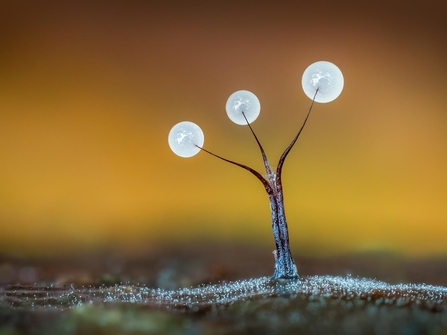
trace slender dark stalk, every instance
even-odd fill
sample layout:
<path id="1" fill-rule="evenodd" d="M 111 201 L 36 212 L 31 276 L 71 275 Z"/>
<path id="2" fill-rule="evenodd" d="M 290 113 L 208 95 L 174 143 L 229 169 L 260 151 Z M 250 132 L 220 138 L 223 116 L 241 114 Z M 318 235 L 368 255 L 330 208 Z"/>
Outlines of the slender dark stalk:
<path id="1" fill-rule="evenodd" d="M 317 89 L 305 119 L 297 134 L 281 156 L 277 167 L 276 172 L 272 173 L 267 157 L 263 148 L 243 111 L 242 114 L 260 149 L 267 175 L 267 179 L 255 170 L 247 166 L 224 158 L 196 145 L 200 149 L 222 160 L 238 166 L 250 172 L 258 178 L 262 183 L 269 197 L 272 219 L 272 229 L 276 246 L 274 272 L 272 279 L 299 279 L 300 277 L 291 253 L 289 240 L 288 229 L 285 215 L 284 202 L 281 177 L 282 169 L 286 158 L 299 137 L 306 124 L 312 109 L 318 90 Z"/>
<path id="2" fill-rule="evenodd" d="M 247 119 L 244 112 L 242 112 L 242 114 L 247 124 L 257 143 L 261 152 L 265 168 L 266 172 L 270 182 L 273 183 L 272 177 L 273 177 L 267 157 L 263 148 L 255 133 Z"/>
<path id="3" fill-rule="evenodd" d="M 197 145 L 195 145 L 196 147 L 209 154 L 222 160 L 227 162 L 238 166 L 250 172 L 254 175 L 261 181 L 265 188 L 268 194 L 273 193 L 272 187 L 271 186 L 269 182 L 259 173 L 255 170 L 245 165 L 226 159 L 207 150 Z"/>

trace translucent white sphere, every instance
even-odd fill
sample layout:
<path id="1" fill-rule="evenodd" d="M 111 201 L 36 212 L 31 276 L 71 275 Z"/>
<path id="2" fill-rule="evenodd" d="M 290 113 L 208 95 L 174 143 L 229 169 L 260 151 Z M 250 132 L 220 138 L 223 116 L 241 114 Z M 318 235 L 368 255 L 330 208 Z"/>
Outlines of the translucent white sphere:
<path id="1" fill-rule="evenodd" d="M 191 157 L 197 154 L 201 150 L 195 146 L 203 147 L 204 141 L 204 134 L 200 127 L 196 124 L 187 120 L 182 122 L 178 123 L 173 127 L 169 133 L 168 138 L 168 142 L 171 149 L 175 154 L 181 157 Z"/>
<path id="2" fill-rule="evenodd" d="M 315 101 L 321 103 L 327 103 L 336 99 L 342 92 L 344 85 L 344 80 L 343 75 L 339 68 L 332 63 L 325 61 L 320 61 L 312 64 L 304 71 L 302 79 L 302 86 L 305 93 L 310 99 L 314 98 L 317 88 L 318 92 L 315 98 Z"/>
<path id="3" fill-rule="evenodd" d="M 244 90 L 240 90 L 235 92 L 231 94 L 226 103 L 226 110 L 227 114 L 231 121 L 239 125 L 248 125 L 242 114 L 243 111 L 249 123 L 255 122 L 260 113 L 260 102 L 256 95 L 249 91 Z"/>

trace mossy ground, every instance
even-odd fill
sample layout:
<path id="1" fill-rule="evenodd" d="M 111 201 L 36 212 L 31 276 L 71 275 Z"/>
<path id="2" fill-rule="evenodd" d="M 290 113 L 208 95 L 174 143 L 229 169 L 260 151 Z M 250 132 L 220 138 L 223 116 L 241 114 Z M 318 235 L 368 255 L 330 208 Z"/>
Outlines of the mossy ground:
<path id="1" fill-rule="evenodd" d="M 234 279 L 249 278 L 269 271 L 272 260 L 258 261 L 259 253 L 241 248 L 221 249 L 215 246 L 216 253 L 205 253 L 201 248 L 166 252 L 152 252 L 147 258 L 133 259 L 113 255 L 63 260 L 33 261 L 8 257 L 1 258 L 0 266 L 10 269 L 9 282 L 3 281 L 0 291 L 0 335 L 33 334 L 251 334 L 288 334 L 292 333 L 313 334 L 447 334 L 447 290 L 442 283 L 447 283 L 447 261 L 441 260 L 410 262 L 394 255 L 360 255 L 327 259 L 295 259 L 304 278 L 298 282 L 271 282 L 268 277 L 236 281 Z M 35 275 L 33 283 L 18 283 L 17 277 L 23 267 Z M 359 278 L 363 276 L 371 277 L 371 273 L 377 273 L 376 277 L 387 282 Z M 424 282 L 434 285 L 414 285 L 397 283 Z M 236 264 L 233 252 L 241 256 Z M 332 275 L 320 276 L 325 273 Z"/>

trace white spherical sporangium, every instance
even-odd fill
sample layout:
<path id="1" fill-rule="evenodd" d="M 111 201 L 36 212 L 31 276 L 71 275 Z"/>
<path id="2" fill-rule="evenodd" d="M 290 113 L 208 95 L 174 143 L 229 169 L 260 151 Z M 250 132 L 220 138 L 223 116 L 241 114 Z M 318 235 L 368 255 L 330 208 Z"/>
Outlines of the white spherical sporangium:
<path id="1" fill-rule="evenodd" d="M 173 127 L 169 133 L 168 138 L 168 142 L 171 149 L 178 156 L 186 158 L 191 157 L 197 154 L 201 149 L 196 146 L 203 147 L 204 141 L 204 134 L 200 127 L 196 124 L 187 120 L 182 122 L 178 123 Z"/>
<path id="2" fill-rule="evenodd" d="M 336 99 L 342 92 L 344 84 L 344 80 L 342 72 L 337 66 L 330 62 L 324 61 L 320 61 L 312 64 L 304 71 L 302 78 L 302 86 L 305 93 L 311 100 L 315 97 L 315 101 L 321 103 L 327 103 Z M 317 89 L 318 89 L 318 93 L 314 96 Z"/>
<path id="3" fill-rule="evenodd" d="M 235 92 L 231 94 L 226 103 L 226 110 L 227 114 L 231 121 L 239 125 L 247 125 L 247 122 L 251 123 L 256 120 L 260 113 L 260 102 L 256 95 L 249 91 L 245 90 L 241 90 Z M 246 121 L 242 113 L 242 111 L 247 119 Z"/>

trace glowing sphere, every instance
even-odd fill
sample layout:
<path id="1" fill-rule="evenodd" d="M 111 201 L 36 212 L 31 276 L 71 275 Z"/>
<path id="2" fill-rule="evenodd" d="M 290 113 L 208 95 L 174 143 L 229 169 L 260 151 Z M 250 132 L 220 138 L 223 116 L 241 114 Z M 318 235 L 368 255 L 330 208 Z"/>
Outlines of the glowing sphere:
<path id="1" fill-rule="evenodd" d="M 201 150 L 196 146 L 203 147 L 204 141 L 204 134 L 200 127 L 196 124 L 192 122 L 186 121 L 178 123 L 173 127 L 169 133 L 168 138 L 168 142 L 171 149 L 175 154 L 179 156 L 184 158 L 191 157 L 197 154 Z"/>
<path id="2" fill-rule="evenodd" d="M 332 63 L 325 61 L 320 61 L 312 64 L 304 71 L 302 79 L 302 86 L 305 93 L 310 99 L 314 98 L 317 88 L 318 92 L 315 98 L 315 101 L 321 103 L 327 103 L 336 99 L 342 92 L 344 84 L 343 74 L 337 66 Z"/>
<path id="3" fill-rule="evenodd" d="M 249 123 L 255 122 L 260 113 L 260 102 L 256 95 L 249 91 L 244 90 L 240 90 L 235 92 L 231 94 L 226 103 L 226 111 L 228 116 L 230 120 L 239 125 L 248 125 L 242 114 L 243 111 Z"/>

